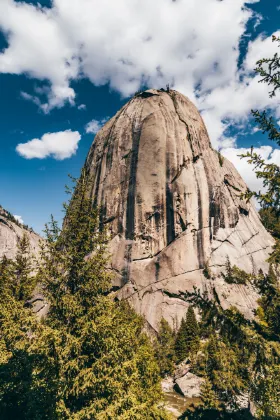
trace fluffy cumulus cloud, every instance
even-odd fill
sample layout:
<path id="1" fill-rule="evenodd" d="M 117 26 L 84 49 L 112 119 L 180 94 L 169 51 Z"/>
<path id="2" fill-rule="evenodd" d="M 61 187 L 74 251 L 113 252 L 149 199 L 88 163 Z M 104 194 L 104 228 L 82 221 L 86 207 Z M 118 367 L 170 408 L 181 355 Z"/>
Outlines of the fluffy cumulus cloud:
<path id="1" fill-rule="evenodd" d="M 102 127 L 108 119 L 108 117 L 105 118 L 99 121 L 94 119 L 89 122 L 85 127 L 86 133 L 91 133 L 96 134 Z"/>
<path id="2" fill-rule="evenodd" d="M 126 98 L 143 86 L 159 88 L 168 84 L 190 97 L 200 109 L 205 121 L 214 147 L 230 148 L 235 146 L 236 139 L 228 134 L 228 127 L 245 124 L 249 117 L 251 109 L 270 107 L 280 119 L 280 100 L 268 98 L 268 86 L 259 82 L 253 70 L 257 59 L 274 54 L 275 48 L 270 36 L 262 34 L 256 39 L 250 42 L 242 63 L 238 66 L 240 55 L 240 42 L 244 40 L 247 25 L 250 20 L 257 26 L 262 18 L 247 7 L 249 3 L 256 3 L 261 0 L 200 0 L 198 5 L 197 0 L 102 0 L 53 0 L 51 9 L 12 0 L 0 0 L 0 28 L 5 34 L 8 46 L 0 55 L 0 73 L 26 74 L 41 81 L 42 88 L 35 88 L 33 92 L 21 92 L 22 97 L 35 103 L 46 113 L 57 107 L 61 107 L 66 103 L 75 104 L 75 92 L 71 86 L 71 82 L 83 77 L 87 78 L 96 86 L 107 84 Z M 29 156 L 44 154 L 43 142 L 35 139 Z M 88 132 L 96 132 L 100 124 L 93 120 L 87 127 Z M 51 152 L 60 158 L 61 153 Z M 26 150 L 27 146 L 21 145 L 21 149 Z"/>
<path id="3" fill-rule="evenodd" d="M 14 215 L 14 217 L 20 224 L 24 224 L 24 220 L 23 222 L 22 216 L 18 215 Z"/>
<path id="4" fill-rule="evenodd" d="M 32 159 L 34 158 L 43 159 L 47 157 L 52 157 L 57 160 L 63 160 L 70 157 L 76 153 L 81 136 L 77 131 L 66 130 L 62 132 L 48 133 L 44 134 L 41 139 L 33 139 L 25 143 L 21 143 L 17 145 L 16 150 L 21 156 L 27 159 Z"/>

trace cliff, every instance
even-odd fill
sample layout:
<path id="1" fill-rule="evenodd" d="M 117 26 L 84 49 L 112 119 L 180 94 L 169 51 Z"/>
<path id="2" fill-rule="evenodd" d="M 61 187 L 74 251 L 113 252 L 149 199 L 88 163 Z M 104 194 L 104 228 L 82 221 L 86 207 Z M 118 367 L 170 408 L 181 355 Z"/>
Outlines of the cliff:
<path id="1" fill-rule="evenodd" d="M 268 270 L 267 259 L 274 241 L 270 234 L 265 230 L 253 205 L 242 200 L 240 196 L 248 188 L 233 165 L 212 149 L 206 128 L 198 111 L 188 98 L 175 91 L 149 90 L 137 95 L 126 104 L 96 135 L 86 161 L 86 167 L 93 182 L 91 193 L 92 201 L 101 207 L 101 225 L 107 226 L 111 236 L 110 251 L 112 256 L 111 267 L 115 274 L 115 287 L 119 289 L 119 297 L 130 301 L 138 312 L 143 314 L 152 328 L 156 330 L 161 316 L 176 328 L 186 311 L 187 303 L 180 299 L 180 291 L 191 291 L 194 286 L 211 294 L 214 288 L 224 308 L 234 304 L 248 318 L 252 317 L 258 296 L 252 285 L 228 284 L 222 276 L 228 257 L 232 263 L 248 273 Z M 212 279 L 205 277 L 205 267 L 210 267 Z"/>
<path id="2" fill-rule="evenodd" d="M 31 253 L 37 254 L 39 250 L 39 242 L 41 238 L 40 236 L 27 227 L 17 222 L 17 220 L 7 211 L 0 205 L 0 260 L 5 254 L 6 258 L 14 259 L 17 251 L 17 246 L 18 240 L 23 236 L 24 232 L 28 237 L 30 241 Z"/>

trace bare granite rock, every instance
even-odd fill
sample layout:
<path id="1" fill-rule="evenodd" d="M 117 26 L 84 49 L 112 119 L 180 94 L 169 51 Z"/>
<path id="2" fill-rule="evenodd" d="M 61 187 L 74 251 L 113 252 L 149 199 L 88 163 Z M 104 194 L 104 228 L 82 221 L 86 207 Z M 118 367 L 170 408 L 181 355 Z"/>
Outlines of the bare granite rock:
<path id="1" fill-rule="evenodd" d="M 18 242 L 22 237 L 25 233 L 28 237 L 30 241 L 30 250 L 34 255 L 38 255 L 39 249 L 39 242 L 42 238 L 37 234 L 30 229 L 24 228 L 22 225 L 15 223 L 17 221 L 12 221 L 9 216 L 9 213 L 0 206 L 0 259 L 5 255 L 7 258 L 14 259 L 16 255 Z"/>
<path id="2" fill-rule="evenodd" d="M 232 263 L 249 273 L 260 268 L 266 273 L 268 269 L 267 259 L 274 241 L 270 234 L 265 230 L 253 205 L 241 199 L 240 194 L 246 191 L 246 185 L 233 165 L 226 159 L 222 159 L 216 151 L 212 149 L 205 125 L 196 107 L 183 95 L 175 91 L 168 92 L 151 89 L 135 96 L 99 131 L 91 147 L 86 162 L 86 168 L 93 181 L 93 186 L 90 192 L 93 201 L 101 206 L 102 222 L 107 226 L 112 238 L 110 245 L 112 258 L 111 267 L 115 275 L 115 286 L 119 288 L 119 297 L 130 301 L 138 312 L 144 315 L 151 328 L 157 330 L 162 316 L 176 329 L 189 306 L 181 298 L 181 292 L 192 291 L 194 286 L 211 294 L 214 288 L 224 308 L 234 305 L 248 318 L 252 318 L 258 296 L 252 285 L 227 284 L 220 274 L 224 271 L 227 256 Z M 212 278 L 208 279 L 202 274 L 206 265 L 210 267 Z"/>
<path id="3" fill-rule="evenodd" d="M 204 380 L 203 378 L 197 376 L 190 372 L 187 373 L 187 374 L 175 380 L 175 390 L 179 392 L 183 395 L 188 398 L 196 398 L 200 397 L 200 390 Z"/>

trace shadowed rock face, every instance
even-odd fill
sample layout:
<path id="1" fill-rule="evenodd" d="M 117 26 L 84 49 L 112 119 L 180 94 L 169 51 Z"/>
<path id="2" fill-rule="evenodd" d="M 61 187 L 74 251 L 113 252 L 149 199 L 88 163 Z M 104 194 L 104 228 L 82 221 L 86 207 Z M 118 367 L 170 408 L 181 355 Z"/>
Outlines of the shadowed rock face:
<path id="1" fill-rule="evenodd" d="M 102 129 L 96 136 L 87 158 L 86 167 L 93 180 L 92 200 L 102 208 L 102 223 L 107 225 L 112 236 L 110 248 L 112 256 L 112 269 L 116 274 L 116 284 L 120 287 L 119 296 L 130 301 L 139 313 L 143 314 L 151 327 L 156 330 L 162 316 L 176 328 L 187 308 L 187 304 L 180 299 L 180 291 L 192 290 L 193 286 L 211 292 L 214 286 L 223 307 L 234 305 L 248 317 L 252 317 L 258 296 L 251 286 L 228 285 L 219 274 L 224 270 L 227 255 L 231 262 L 247 272 L 260 269 L 267 272 L 268 266 L 266 261 L 274 241 L 263 226 L 253 205 L 240 199 L 240 193 L 246 191 L 246 185 L 232 164 L 225 158 L 222 163 L 216 151 L 212 149 L 204 123 L 196 107 L 183 95 L 175 91 L 148 90 L 129 101 Z M 207 263 L 216 280 L 205 279 L 202 271 Z"/>

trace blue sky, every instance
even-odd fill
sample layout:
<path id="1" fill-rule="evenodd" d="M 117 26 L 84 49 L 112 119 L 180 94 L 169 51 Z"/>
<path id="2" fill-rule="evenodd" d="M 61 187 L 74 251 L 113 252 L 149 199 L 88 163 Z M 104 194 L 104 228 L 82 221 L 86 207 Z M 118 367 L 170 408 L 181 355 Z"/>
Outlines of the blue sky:
<path id="1" fill-rule="evenodd" d="M 114 115 L 136 90 L 143 87 L 164 87 L 168 83 L 191 98 L 201 111 L 209 131 L 212 143 L 234 162 L 249 185 L 254 188 L 260 187 L 251 169 L 237 158 L 241 150 L 254 144 L 263 156 L 276 163 L 280 161 L 279 151 L 260 132 L 254 132 L 250 117 L 250 108 L 270 108 L 276 119 L 280 121 L 279 98 L 269 99 L 266 87 L 259 84 L 253 72 L 254 64 L 258 58 L 271 55 L 277 48 L 270 42 L 271 35 L 280 29 L 280 1 L 272 0 L 249 1 L 237 0 L 178 0 L 174 3 L 170 0 L 119 0 L 89 1 L 83 0 L 26 1 L 0 0 L 0 204 L 14 214 L 21 216 L 26 223 L 40 233 L 52 213 L 58 220 L 62 219 L 61 204 L 65 199 L 64 186 L 67 182 L 67 173 L 78 176 L 94 137 L 94 131 L 105 119 Z M 43 140 L 31 143 L 33 139 Z"/>

